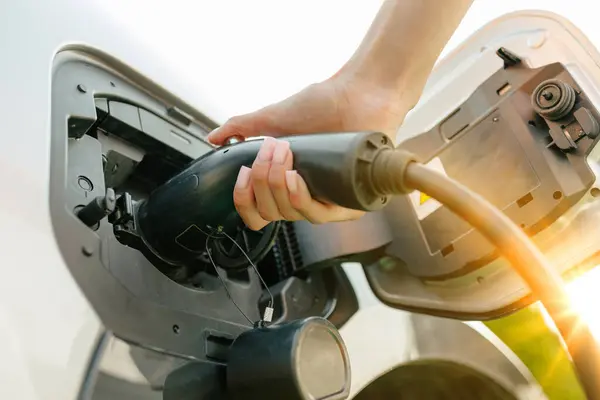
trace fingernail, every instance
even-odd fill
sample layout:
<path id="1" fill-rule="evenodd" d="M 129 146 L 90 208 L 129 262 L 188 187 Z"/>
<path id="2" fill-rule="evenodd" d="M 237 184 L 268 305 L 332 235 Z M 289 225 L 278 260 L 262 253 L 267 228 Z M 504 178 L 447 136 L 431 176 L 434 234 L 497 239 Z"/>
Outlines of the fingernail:
<path id="1" fill-rule="evenodd" d="M 298 176 L 296 171 L 292 170 L 290 171 L 286 171 L 286 184 L 288 189 L 291 193 L 295 193 L 297 191 L 298 185 Z"/>
<path id="2" fill-rule="evenodd" d="M 247 167 L 243 166 L 242 166 L 239 172 L 236 183 L 236 188 L 243 189 L 245 189 L 248 185 L 250 181 L 251 174 L 251 169 Z"/>
<path id="3" fill-rule="evenodd" d="M 262 145 L 257 156 L 259 160 L 267 162 L 271 161 L 273 159 L 273 155 L 276 144 L 277 143 L 275 139 L 271 137 L 266 137 L 264 140 Z"/>
<path id="4" fill-rule="evenodd" d="M 278 141 L 275 147 L 275 149 L 273 155 L 273 162 L 278 164 L 282 164 L 284 163 L 288 153 L 289 149 L 289 142 L 285 141 Z"/>

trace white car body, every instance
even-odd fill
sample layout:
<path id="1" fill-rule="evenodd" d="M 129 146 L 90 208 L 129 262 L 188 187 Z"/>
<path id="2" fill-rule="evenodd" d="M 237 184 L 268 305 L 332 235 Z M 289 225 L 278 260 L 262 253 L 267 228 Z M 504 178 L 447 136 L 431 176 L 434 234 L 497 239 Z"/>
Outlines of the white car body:
<path id="1" fill-rule="evenodd" d="M 66 267 L 54 237 L 48 205 L 49 190 L 50 96 L 53 60 L 62 49 L 96 48 L 114 57 L 220 123 L 236 113 L 248 111 L 275 100 L 333 72 L 353 50 L 377 9 L 378 1 L 368 5 L 340 0 L 324 6 L 321 2 L 302 2 L 291 14 L 281 2 L 198 2 L 89 1 L 57 0 L 50 2 L 21 0 L 0 5 L 0 48 L 3 54 L 1 65 L 0 125 L 3 143 L 0 147 L 0 177 L 4 187 L 0 201 L 0 245 L 4 275 L 0 285 L 0 398 L 30 400 L 78 399 L 103 326 Z M 346 270 L 359 297 L 360 311 L 341 329 L 353 363 L 353 394 L 396 365 L 429 354 L 478 363 L 467 347 L 438 351 L 449 338 L 431 337 L 432 347 L 426 350 L 415 343 L 415 335 L 427 334 L 413 327 L 412 315 L 383 305 L 373 294 L 361 269 L 349 264 Z M 495 1 L 477 0 L 446 50 L 454 48 L 483 24 L 510 11 L 527 8 L 553 11 L 571 21 L 593 43 L 600 44 L 600 35 L 594 15 L 584 5 L 555 1 Z M 428 323 L 450 324 L 458 330 L 468 330 L 497 349 L 496 361 L 480 366 L 508 385 L 535 385 L 527 370 L 482 325 L 432 320 Z M 407 121 L 407 134 L 418 131 L 424 123 L 417 108 Z M 439 87 L 439 71 L 424 96 L 423 105 Z M 460 101 L 472 89 L 467 86 L 448 103 Z M 274 38 L 288 45 L 273 51 Z M 450 62 L 466 55 L 459 52 L 450 54 Z M 127 360 L 113 368 L 128 371 Z M 306 19 L 296 18 L 300 9 L 306 13 Z M 134 370 L 129 375 L 132 380 L 140 379 Z M 337 26 L 329 37 L 332 20 Z M 505 363 L 515 370 L 507 372 Z M 439 117 L 447 110 L 439 109 Z"/>

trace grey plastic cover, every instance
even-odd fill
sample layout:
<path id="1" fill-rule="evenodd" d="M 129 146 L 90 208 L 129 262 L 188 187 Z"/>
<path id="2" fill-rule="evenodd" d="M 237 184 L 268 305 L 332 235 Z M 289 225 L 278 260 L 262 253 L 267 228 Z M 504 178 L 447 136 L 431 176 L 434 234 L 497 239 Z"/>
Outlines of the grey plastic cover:
<path id="1" fill-rule="evenodd" d="M 598 263 L 596 257 L 600 249 L 598 234 L 600 204 L 596 198 L 600 191 L 593 187 L 598 173 L 598 150 L 594 148 L 595 140 L 588 138 L 579 142 L 576 150 L 566 154 L 553 146 L 547 132 L 542 129 L 532 110 L 530 95 L 540 81 L 554 77 L 570 82 L 581 94 L 589 109 L 598 108 L 596 88 L 600 77 L 598 52 L 576 28 L 559 16 L 543 12 L 523 12 L 505 16 L 490 23 L 472 36 L 438 65 L 429 81 L 421 101 L 409 116 L 397 135 L 399 144 L 422 156 L 431 166 L 471 187 L 503 210 L 525 229 L 558 270 L 565 273 L 588 268 Z M 520 278 L 503 259 L 497 257 L 491 244 L 442 206 L 415 192 L 409 196 L 397 198 L 385 211 L 394 238 L 387 250 L 388 257 L 364 268 L 375 295 L 387 304 L 398 308 L 463 319 L 483 319 L 496 317 L 523 307 L 535 300 Z M 520 66 L 504 68 L 503 61 L 495 53 L 502 46 L 523 60 Z"/>

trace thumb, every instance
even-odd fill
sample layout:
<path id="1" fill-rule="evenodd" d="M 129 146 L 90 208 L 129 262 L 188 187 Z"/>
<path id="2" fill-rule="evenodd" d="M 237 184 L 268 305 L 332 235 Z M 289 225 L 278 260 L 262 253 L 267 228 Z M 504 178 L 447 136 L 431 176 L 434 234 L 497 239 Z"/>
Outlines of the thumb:
<path id="1" fill-rule="evenodd" d="M 265 119 L 260 112 L 231 117 L 226 123 L 212 131 L 210 133 L 207 138 L 212 144 L 221 145 L 228 139 L 232 137 L 238 137 L 244 139 L 249 137 L 260 136 L 265 127 Z"/>

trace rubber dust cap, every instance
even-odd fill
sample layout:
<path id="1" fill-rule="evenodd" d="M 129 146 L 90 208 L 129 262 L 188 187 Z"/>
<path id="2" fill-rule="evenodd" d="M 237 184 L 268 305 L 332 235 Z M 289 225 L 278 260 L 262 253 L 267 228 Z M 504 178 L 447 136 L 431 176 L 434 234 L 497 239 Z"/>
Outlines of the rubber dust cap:
<path id="1" fill-rule="evenodd" d="M 349 357 L 343 341 L 336 328 L 328 320 L 321 318 L 314 317 L 277 326 L 256 328 L 240 335 L 230 349 L 227 371 L 227 380 L 228 392 L 233 400 L 258 400 L 334 400 L 345 399 L 349 396 L 351 379 Z"/>

